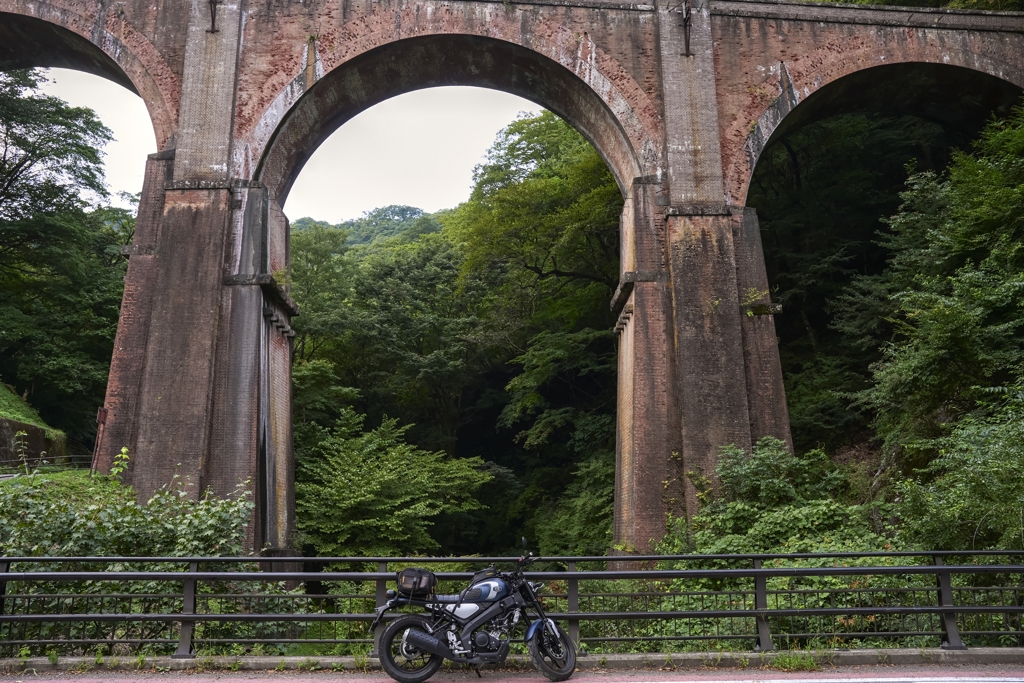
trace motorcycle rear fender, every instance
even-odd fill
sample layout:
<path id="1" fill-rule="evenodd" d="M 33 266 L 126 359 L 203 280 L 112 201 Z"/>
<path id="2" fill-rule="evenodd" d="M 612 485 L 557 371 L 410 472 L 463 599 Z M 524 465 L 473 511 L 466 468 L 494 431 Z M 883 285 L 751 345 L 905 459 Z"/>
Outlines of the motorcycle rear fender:
<path id="1" fill-rule="evenodd" d="M 394 607 L 408 605 L 424 605 L 423 601 L 418 602 L 399 596 L 388 600 L 384 605 L 375 608 L 375 617 L 370 625 L 369 630 L 373 632 L 385 613 Z"/>

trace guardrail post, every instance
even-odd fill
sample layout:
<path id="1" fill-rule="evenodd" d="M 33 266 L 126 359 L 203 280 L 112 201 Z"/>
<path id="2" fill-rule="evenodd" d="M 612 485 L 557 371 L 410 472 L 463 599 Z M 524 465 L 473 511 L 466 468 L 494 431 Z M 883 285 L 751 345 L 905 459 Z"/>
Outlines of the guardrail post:
<path id="1" fill-rule="evenodd" d="M 195 657 L 193 636 L 195 621 L 183 619 L 181 622 L 178 647 L 172 655 L 172 659 L 190 659 Z M 183 584 L 183 602 L 182 613 L 183 617 L 195 614 L 196 606 L 196 579 L 184 579 Z M 192 562 L 189 569 L 190 574 L 198 571 L 198 562 Z"/>
<path id="2" fill-rule="evenodd" d="M 385 604 L 386 600 L 386 579 L 377 579 L 375 593 L 375 606 L 379 608 Z M 386 624 L 382 620 L 378 625 L 373 634 L 373 648 L 371 654 L 380 658 L 380 639 Z M 387 562 L 378 562 L 378 571 L 381 573 L 387 573 Z"/>
<path id="3" fill-rule="evenodd" d="M 567 609 L 570 614 L 575 614 L 579 612 L 579 582 L 577 577 L 569 577 L 567 584 Z M 579 619 L 569 618 L 569 635 L 571 640 L 577 645 L 577 649 L 581 651 L 580 627 L 580 623 Z M 573 560 L 567 563 L 568 572 L 576 572 L 576 564 Z"/>
<path id="4" fill-rule="evenodd" d="M 0 615 L 5 614 L 5 598 L 7 585 L 7 581 L 0 581 Z M 0 575 L 8 573 L 10 564 L 9 562 L 0 562 Z"/>
<path id="5" fill-rule="evenodd" d="M 942 649 L 955 650 L 964 650 L 968 649 L 960 637 L 957 621 L 957 616 L 955 612 L 944 612 L 939 616 L 944 634 L 941 645 Z M 950 607 L 954 605 L 951 583 L 951 573 L 947 570 L 937 570 L 938 600 L 939 606 Z M 940 567 L 944 566 L 944 560 L 942 556 L 937 555 L 932 558 L 935 566 Z"/>
<path id="6" fill-rule="evenodd" d="M 767 601 L 767 577 L 759 574 L 755 576 L 755 609 L 758 634 L 755 651 L 769 651 L 774 649 L 770 626 L 765 613 L 768 608 Z M 754 559 L 754 569 L 762 569 L 762 562 L 758 559 Z"/>

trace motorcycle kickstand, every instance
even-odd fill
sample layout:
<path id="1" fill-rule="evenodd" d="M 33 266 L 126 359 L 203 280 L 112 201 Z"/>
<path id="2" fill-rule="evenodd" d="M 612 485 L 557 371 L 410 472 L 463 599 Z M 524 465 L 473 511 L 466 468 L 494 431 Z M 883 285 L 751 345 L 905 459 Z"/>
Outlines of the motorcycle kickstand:
<path id="1" fill-rule="evenodd" d="M 482 678 L 482 675 L 480 669 L 480 665 L 475 665 L 474 669 L 478 677 L 478 678 Z"/>

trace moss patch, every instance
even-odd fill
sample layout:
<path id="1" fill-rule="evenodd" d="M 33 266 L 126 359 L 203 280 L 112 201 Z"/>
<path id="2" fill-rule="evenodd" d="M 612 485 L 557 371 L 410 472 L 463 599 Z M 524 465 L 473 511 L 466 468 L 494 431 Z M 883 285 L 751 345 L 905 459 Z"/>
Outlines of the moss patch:
<path id="1" fill-rule="evenodd" d="M 33 425 L 48 430 L 50 429 L 33 407 L 19 397 L 8 385 L 0 384 L 0 417 Z"/>

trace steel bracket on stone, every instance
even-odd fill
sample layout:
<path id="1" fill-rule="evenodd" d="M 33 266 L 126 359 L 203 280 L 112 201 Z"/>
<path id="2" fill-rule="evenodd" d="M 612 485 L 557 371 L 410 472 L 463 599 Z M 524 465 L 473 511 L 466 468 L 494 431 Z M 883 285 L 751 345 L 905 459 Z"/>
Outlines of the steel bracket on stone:
<path id="1" fill-rule="evenodd" d="M 667 282 L 668 278 L 666 273 L 659 271 L 627 271 L 622 274 L 618 285 L 612 297 L 609 309 L 613 312 L 619 311 L 625 305 L 633 291 L 635 282 Z"/>
<path id="2" fill-rule="evenodd" d="M 292 317 L 300 315 L 299 306 L 292 300 L 272 275 L 268 274 L 260 274 L 258 275 L 230 275 L 225 277 L 222 283 L 226 286 L 259 286 L 268 300 L 279 305 Z"/>
<path id="3" fill-rule="evenodd" d="M 626 305 L 618 316 L 616 323 L 613 329 L 616 335 L 620 334 L 624 328 L 625 328 L 633 314 L 634 310 L 633 305 Z"/>
<path id="4" fill-rule="evenodd" d="M 282 333 L 282 335 L 288 338 L 293 338 L 295 334 L 294 330 L 288 324 L 272 307 L 267 306 L 262 309 L 264 317 L 269 320 L 275 329 Z"/>

